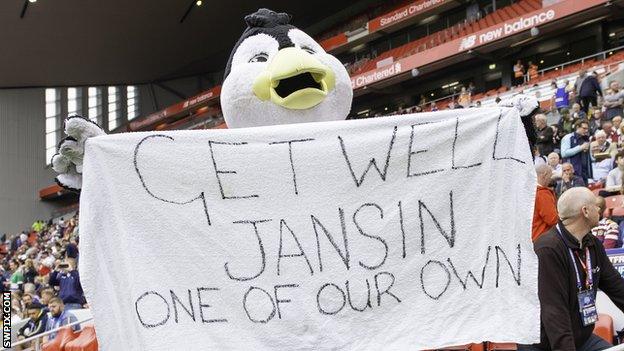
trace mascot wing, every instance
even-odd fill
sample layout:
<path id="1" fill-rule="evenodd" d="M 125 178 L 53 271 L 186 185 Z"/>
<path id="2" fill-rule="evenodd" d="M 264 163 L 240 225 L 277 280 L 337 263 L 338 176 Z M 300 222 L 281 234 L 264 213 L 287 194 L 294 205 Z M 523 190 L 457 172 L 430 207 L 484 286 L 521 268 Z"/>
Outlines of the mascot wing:
<path id="1" fill-rule="evenodd" d="M 56 179 L 57 183 L 61 186 L 70 190 L 79 191 L 82 187 L 82 166 L 83 162 L 85 142 L 88 138 L 106 134 L 101 127 L 89 120 L 80 116 L 73 116 L 65 119 L 65 132 L 67 136 L 58 144 L 58 152 L 52 157 L 52 168 L 59 174 Z"/>
<path id="2" fill-rule="evenodd" d="M 537 139 L 537 135 L 534 124 L 533 118 L 539 111 L 539 103 L 536 98 L 528 95 L 518 94 L 510 98 L 500 101 L 498 105 L 504 107 L 510 107 L 515 108 L 518 110 L 526 132 L 532 155 Z"/>

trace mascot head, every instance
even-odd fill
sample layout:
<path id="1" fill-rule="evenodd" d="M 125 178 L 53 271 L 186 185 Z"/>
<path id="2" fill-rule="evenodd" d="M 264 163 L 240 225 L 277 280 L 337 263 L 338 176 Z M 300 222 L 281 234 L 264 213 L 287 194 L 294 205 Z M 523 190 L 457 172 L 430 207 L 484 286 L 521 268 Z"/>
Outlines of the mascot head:
<path id="1" fill-rule="evenodd" d="M 255 13 L 245 17 L 247 27 L 233 49 L 225 70 L 225 77 L 221 93 L 221 104 L 225 120 L 229 128 L 251 127 L 269 125 L 339 120 L 345 119 L 350 110 L 353 95 L 350 78 L 345 68 L 339 60 L 325 52 L 317 42 L 305 33 L 289 24 L 290 15 L 261 8 Z"/>

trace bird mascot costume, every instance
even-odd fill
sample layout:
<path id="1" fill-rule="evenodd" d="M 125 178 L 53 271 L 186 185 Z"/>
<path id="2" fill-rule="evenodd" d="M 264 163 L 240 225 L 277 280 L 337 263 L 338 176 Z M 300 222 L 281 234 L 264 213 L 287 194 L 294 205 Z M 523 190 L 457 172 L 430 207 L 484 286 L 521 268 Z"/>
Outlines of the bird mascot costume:
<path id="1" fill-rule="evenodd" d="M 313 38 L 290 24 L 290 15 L 266 9 L 262 9 L 245 17 L 247 27 L 233 49 L 226 66 L 221 93 L 221 106 L 228 128 L 241 128 L 314 122 L 338 121 L 346 119 L 351 109 L 353 94 L 350 78 L 343 64 L 333 56 L 327 53 Z M 65 132 L 68 136 L 59 143 L 58 153 L 52 159 L 53 169 L 58 173 L 57 182 L 64 187 L 76 190 L 82 189 L 82 174 L 91 170 L 82 168 L 86 139 L 106 134 L 97 124 L 77 115 L 65 120 Z M 538 108 L 537 99 L 518 95 L 498 105 L 515 107 L 519 110 L 530 144 L 536 139 L 531 116 Z"/>

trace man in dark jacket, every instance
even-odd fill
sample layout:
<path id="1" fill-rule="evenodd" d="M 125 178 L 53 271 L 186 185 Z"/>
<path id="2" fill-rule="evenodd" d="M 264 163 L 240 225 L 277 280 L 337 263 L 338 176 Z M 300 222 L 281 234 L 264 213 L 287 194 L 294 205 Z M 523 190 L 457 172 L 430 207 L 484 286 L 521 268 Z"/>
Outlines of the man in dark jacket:
<path id="1" fill-rule="evenodd" d="M 24 339 L 43 333 L 45 330 L 48 319 L 47 310 L 44 306 L 37 302 L 32 302 L 26 305 L 27 314 L 30 319 L 22 328 L 18 331 L 19 339 Z"/>
<path id="2" fill-rule="evenodd" d="M 596 77 L 592 75 L 588 75 L 585 69 L 582 69 L 579 73 L 579 77 L 576 82 L 575 87 L 577 91 L 578 95 L 578 99 L 582 109 L 587 114 L 590 104 L 595 107 L 597 106 L 597 95 L 602 96 L 602 91 L 599 83 Z"/>
<path id="3" fill-rule="evenodd" d="M 553 152 L 556 146 L 553 139 L 554 135 L 554 131 L 551 127 L 547 125 L 547 117 L 543 114 L 535 114 L 535 127 L 537 136 L 536 140 L 536 144 L 539 152 L 541 156 L 548 156 L 552 152 Z"/>
<path id="4" fill-rule="evenodd" d="M 587 121 L 582 120 L 575 123 L 575 132 L 567 134 L 561 139 L 561 157 L 567 162 L 571 163 L 573 166 L 575 174 L 581 177 L 586 184 L 588 179 L 593 178 L 590 153 L 589 130 L 589 125 Z"/>
<path id="5" fill-rule="evenodd" d="M 558 201 L 557 207 L 560 219 L 555 227 L 538 238 L 534 245 L 539 262 L 538 291 L 541 309 L 541 344 L 531 345 L 519 345 L 518 350 L 602 350 L 611 346 L 604 340 L 592 333 L 597 316 L 595 301 L 597 289 L 602 290 L 620 309 L 624 311 L 624 280 L 614 268 L 606 255 L 604 248 L 598 239 L 591 234 L 591 229 L 598 224 L 600 217 L 597 197 L 588 188 L 573 188 L 565 192 Z"/>
<path id="6" fill-rule="evenodd" d="M 84 293 L 81 285 L 78 271 L 70 264 L 66 262 L 62 262 L 50 273 L 49 280 L 49 284 L 55 287 L 59 287 L 59 296 L 65 305 L 65 310 L 78 309 L 82 308 L 85 303 Z"/>

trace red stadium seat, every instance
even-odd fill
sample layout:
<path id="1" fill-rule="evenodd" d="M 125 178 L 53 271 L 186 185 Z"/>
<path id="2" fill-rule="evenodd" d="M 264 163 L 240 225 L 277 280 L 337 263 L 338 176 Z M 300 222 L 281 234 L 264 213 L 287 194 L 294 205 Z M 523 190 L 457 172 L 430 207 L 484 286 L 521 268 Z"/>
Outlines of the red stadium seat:
<path id="1" fill-rule="evenodd" d="M 62 327 L 58 332 L 54 339 L 43 344 L 42 351 L 63 351 L 66 344 L 71 341 L 77 338 L 79 334 L 74 332 L 70 327 Z"/>
<path id="2" fill-rule="evenodd" d="M 486 351 L 503 350 L 517 350 L 517 344 L 513 343 L 501 343 L 487 342 L 486 345 Z"/>
<path id="3" fill-rule="evenodd" d="M 527 13 L 533 11 L 533 10 L 529 4 L 529 3 L 525 1 L 520 1 L 522 2 L 517 3 L 522 9 L 525 12 L 523 13 Z"/>
<path id="4" fill-rule="evenodd" d="M 505 7 L 500 10 L 501 12 L 501 14 L 505 21 L 511 20 L 517 16 L 512 12 L 511 12 L 509 7 Z"/>
<path id="5" fill-rule="evenodd" d="M 622 207 L 624 199 L 624 195 L 613 195 L 615 196 L 610 196 L 606 198 L 605 197 L 606 206 L 606 210 L 608 214 L 608 217 L 615 216 L 624 216 L 624 207 Z"/>
<path id="6" fill-rule="evenodd" d="M 533 10 L 537 10 L 542 8 L 542 1 L 540 0 L 527 0 L 526 2 L 531 6 Z"/>
<path id="7" fill-rule="evenodd" d="M 598 314 L 598 320 L 595 325 L 593 333 L 613 345 L 614 328 L 612 319 L 609 315 L 605 314 Z"/>
<path id="8" fill-rule="evenodd" d="M 591 190 L 600 190 L 604 188 L 604 183 L 602 182 L 595 182 L 593 183 L 589 183 L 587 187 Z"/>
<path id="9" fill-rule="evenodd" d="M 509 9 L 514 15 L 514 17 L 518 17 L 523 15 L 525 12 L 523 8 L 521 7 L 516 3 L 515 3 L 511 5 Z"/>
<path id="10" fill-rule="evenodd" d="M 492 15 L 496 22 L 496 24 L 499 24 L 505 21 L 502 16 L 500 12 L 496 11 L 497 12 L 492 13 Z"/>
<path id="11" fill-rule="evenodd" d="M 471 351 L 484 351 L 484 347 L 482 343 L 478 343 L 480 344 L 470 344 L 455 346 L 447 347 L 440 349 L 436 349 L 436 351 L 444 351 L 451 350 L 456 351 L 454 350 Z"/>
<path id="12" fill-rule="evenodd" d="M 79 336 L 75 339 L 69 342 L 65 346 L 64 351 L 98 351 L 98 344 L 96 336 L 94 327 L 91 325 L 84 327 Z"/>

